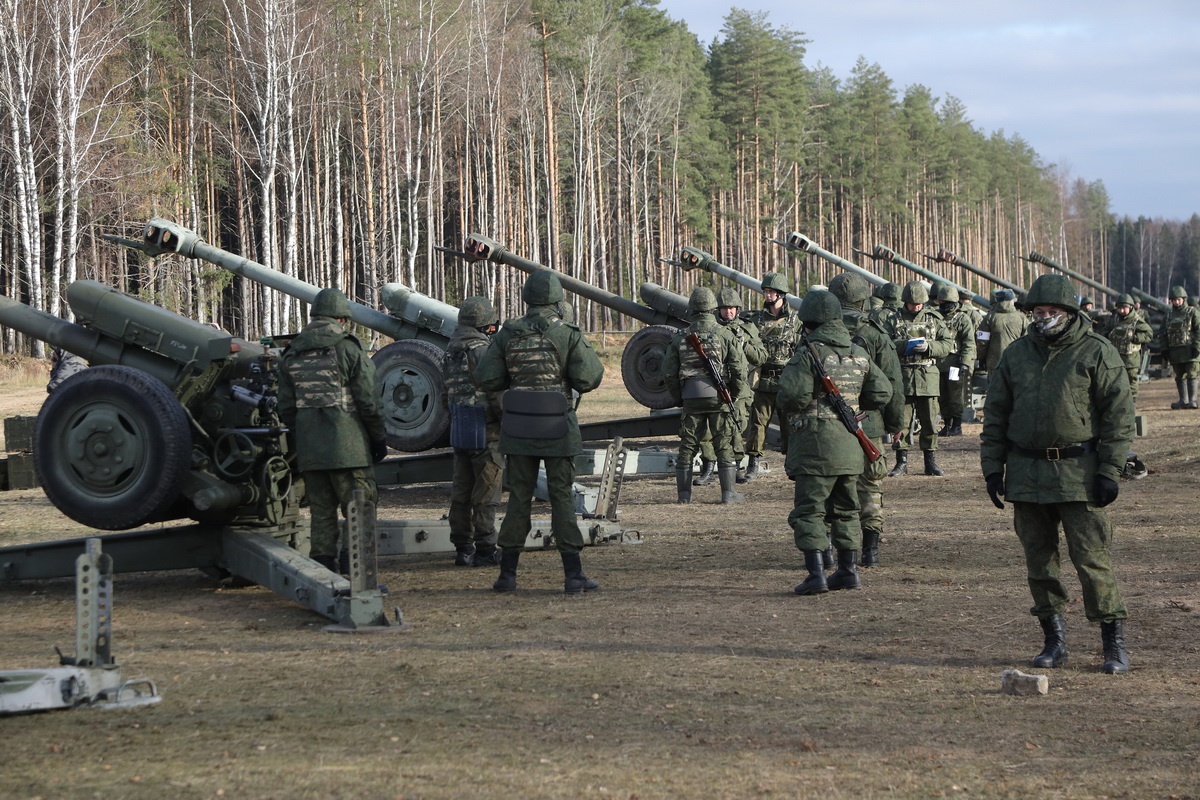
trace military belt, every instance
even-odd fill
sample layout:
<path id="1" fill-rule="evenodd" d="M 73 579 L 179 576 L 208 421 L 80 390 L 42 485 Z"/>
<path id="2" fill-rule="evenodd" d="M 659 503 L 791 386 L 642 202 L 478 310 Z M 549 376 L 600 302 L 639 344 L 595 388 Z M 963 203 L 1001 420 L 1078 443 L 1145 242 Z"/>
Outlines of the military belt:
<path id="1" fill-rule="evenodd" d="M 1033 449 L 1026 448 L 1013 444 L 1009 447 L 1011 451 L 1025 457 L 1051 461 L 1058 461 L 1063 459 L 1076 457 L 1089 452 L 1095 452 L 1097 448 L 1094 442 L 1090 441 L 1079 444 L 1057 447 Z"/>
<path id="2" fill-rule="evenodd" d="M 770 378 L 777 377 L 783 372 L 783 366 L 764 366 L 759 367 L 759 376 Z"/>

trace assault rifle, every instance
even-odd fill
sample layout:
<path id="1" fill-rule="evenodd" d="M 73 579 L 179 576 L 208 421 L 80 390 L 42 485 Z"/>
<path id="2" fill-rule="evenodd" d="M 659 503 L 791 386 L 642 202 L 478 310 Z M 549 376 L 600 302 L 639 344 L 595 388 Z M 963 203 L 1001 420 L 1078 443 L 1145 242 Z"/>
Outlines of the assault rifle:
<path id="1" fill-rule="evenodd" d="M 736 410 L 731 393 L 716 366 L 705 350 L 697 333 L 691 333 L 686 337 L 686 341 L 698 355 L 708 376 L 713 382 L 719 398 L 728 406 L 732 414 L 736 417 Z"/>
<path id="2" fill-rule="evenodd" d="M 881 452 L 871 439 L 866 435 L 861 426 L 861 420 L 867 417 L 866 412 L 856 415 L 851 407 L 824 368 L 822 360 L 812 343 L 806 337 L 802 337 L 802 342 L 812 357 L 814 369 L 822 384 L 838 417 L 847 430 L 856 437 L 869 463 L 873 463 L 881 457 Z"/>

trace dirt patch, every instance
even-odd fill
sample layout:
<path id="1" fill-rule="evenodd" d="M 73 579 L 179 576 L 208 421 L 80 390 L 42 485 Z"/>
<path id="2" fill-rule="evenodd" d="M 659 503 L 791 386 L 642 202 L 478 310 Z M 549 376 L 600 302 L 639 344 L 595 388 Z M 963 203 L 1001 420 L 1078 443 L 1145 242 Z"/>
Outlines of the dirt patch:
<path id="1" fill-rule="evenodd" d="M 1152 475 L 1123 483 L 1114 511 L 1116 571 L 1132 615 L 1127 632 L 1134 671 L 1128 676 L 1101 675 L 1099 631 L 1085 622 L 1074 573 L 1068 631 L 1072 660 L 1049 674 L 1050 695 L 1020 699 L 999 694 L 1000 672 L 1025 665 L 1041 645 L 1009 512 L 992 508 L 978 471 L 978 425 L 943 446 L 945 476 L 888 479 L 882 565 L 864 572 L 863 590 L 800 598 L 789 593 L 803 569 L 786 524 L 792 487 L 779 468 L 746 487 L 747 505 L 720 507 L 716 485 L 696 490 L 697 504 L 676 506 L 671 476 L 629 476 L 621 493 L 622 520 L 645 536 L 645 544 L 588 548 L 583 564 L 603 589 L 582 598 L 565 598 L 557 554 L 539 551 L 522 556 L 518 593 L 499 597 L 489 590 L 495 571 L 452 568 L 449 555 L 382 559 L 381 574 L 413 627 L 406 635 L 338 636 L 320 632 L 326 620 L 260 588 L 224 589 L 195 572 L 119 575 L 115 587 L 115 651 L 127 677 L 152 677 L 165 695 L 157 706 L 126 712 L 58 712 L 5 719 L 4 797 L 24 797 L 487 798 L 498 797 L 731 798 L 754 797 L 1200 797 L 1200 669 L 1200 535 L 1195 531 L 1199 412 L 1170 412 L 1171 380 L 1145 385 L 1140 400 L 1150 433 L 1135 444 Z M 54 665 L 53 645 L 73 649 L 73 585 L 65 581 L 0 584 L 0 669 Z M 85 534 L 34 491 L 1 494 L 0 545 Z M 445 513 L 447 484 L 385 489 L 381 517 L 429 518 Z M 614 378 L 592 404 L 614 417 L 637 412 Z"/>

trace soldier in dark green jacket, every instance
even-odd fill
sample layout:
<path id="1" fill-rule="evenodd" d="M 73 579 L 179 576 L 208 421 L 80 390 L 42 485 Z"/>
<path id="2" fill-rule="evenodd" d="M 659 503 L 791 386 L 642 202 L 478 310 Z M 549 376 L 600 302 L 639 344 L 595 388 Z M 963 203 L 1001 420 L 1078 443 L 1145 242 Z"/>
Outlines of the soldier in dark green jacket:
<path id="1" fill-rule="evenodd" d="M 976 345 L 975 340 L 977 325 L 972 314 L 965 309 L 958 290 L 946 283 L 939 282 L 933 290 L 952 343 L 950 352 L 938 360 L 939 378 L 939 405 L 944 425 L 938 432 L 939 436 L 962 436 L 962 424 L 970 387 L 970 374 L 976 358 Z"/>
<path id="2" fill-rule="evenodd" d="M 1001 495 L 1013 503 L 1015 531 L 1024 548 L 1028 582 L 1034 602 L 1031 613 L 1039 619 L 1044 635 L 1044 649 L 1031 661 L 1034 667 L 1054 667 L 1067 659 L 1064 615 L 1069 596 L 1060 579 L 1059 526 L 1065 535 L 1068 552 L 1081 582 L 1086 617 L 1101 626 L 1105 673 L 1125 673 L 1129 668 L 1122 625 L 1128 615 L 1112 572 L 1110 549 L 1112 527 L 1104 508 L 1118 498 L 1118 482 L 1134 433 L 1134 414 L 1125 367 L 1117 351 L 1082 316 L 1069 278 L 1051 273 L 1037 278 L 1024 301 L 1034 314 L 1030 331 L 1007 348 L 992 377 L 987 394 L 980 461 L 993 504 L 1002 509 Z"/>
<path id="3" fill-rule="evenodd" d="M 459 307 L 458 324 L 443 357 L 442 371 L 450 420 L 450 443 L 453 450 L 453 473 L 448 518 L 451 542 L 456 548 L 455 566 L 494 566 L 500 561 L 495 520 L 502 492 L 503 458 L 498 451 L 501 411 L 501 393 L 481 391 L 475 383 L 473 372 L 499 326 L 498 314 L 486 297 L 467 297 Z"/>
<path id="4" fill-rule="evenodd" d="M 499 448 L 507 458 L 507 483 L 511 492 L 497 542 L 502 549 L 500 576 L 492 588 L 499 592 L 515 591 L 519 556 L 530 531 L 531 504 L 540 464 L 544 463 L 552 511 L 552 533 L 564 564 L 564 592 L 574 594 L 598 588 L 582 571 L 580 552 L 584 543 L 576 521 L 572 488 L 575 475 L 575 456 L 581 452 L 582 440 L 571 395 L 590 392 L 600 385 L 605 369 L 579 327 L 563 322 L 556 307 L 565 297 L 558 277 L 548 270 L 539 270 L 527 278 L 521 295 L 528 308 L 525 316 L 506 321 L 483 355 L 475 371 L 476 384 L 484 391 L 505 391 Z"/>
<path id="5" fill-rule="evenodd" d="M 1179 400 L 1171 405 L 1171 409 L 1195 409 L 1199 407 L 1198 385 L 1200 377 L 1200 311 L 1188 305 L 1187 294 L 1183 286 L 1172 286 L 1169 291 L 1170 310 L 1161 331 L 1161 339 L 1174 374 Z"/>
<path id="6" fill-rule="evenodd" d="M 1129 380 L 1132 400 L 1136 403 L 1143 350 L 1144 345 L 1152 341 L 1155 336 L 1149 323 L 1133 312 L 1133 299 L 1131 295 L 1122 293 L 1118 296 L 1113 313 L 1102 320 L 1098 325 L 1099 332 L 1111 342 L 1120 354 L 1125 365 Z"/>
<path id="7" fill-rule="evenodd" d="M 951 352 L 952 341 L 939 312 L 925 307 L 929 300 L 929 291 L 920 281 L 911 281 L 904 287 L 902 295 L 903 305 L 895 321 L 894 341 L 901 364 L 906 396 L 905 415 L 900 439 L 896 444 L 896 464 L 888 474 L 892 477 L 907 474 L 908 451 L 912 443 L 912 420 L 915 415 L 920 424 L 919 446 L 924 453 L 924 474 L 939 476 L 944 474 L 936 461 L 935 452 L 938 446 L 936 423 L 939 412 L 940 373 L 936 362 Z"/>
<path id="8" fill-rule="evenodd" d="M 1010 344 L 1023 335 L 1028 324 L 1026 315 L 1015 308 L 1015 294 L 1011 289 L 1003 288 L 993 292 L 993 304 L 980 325 L 976 335 L 977 346 L 976 350 L 980 372 L 990 375 L 998 363 L 1003 352 Z"/>
<path id="9" fill-rule="evenodd" d="M 788 477 L 795 482 L 794 507 L 789 517 L 797 548 L 803 551 L 808 577 L 793 590 L 802 595 L 823 593 L 833 589 L 859 589 L 857 566 L 861 537 L 856 483 L 867 462 L 856 435 L 848 431 L 837 415 L 808 348 L 801 344 L 780 377 L 778 403 L 788 425 L 790 441 L 785 466 Z M 862 347 L 853 343 L 842 321 L 842 304 L 828 291 L 810 290 L 805 296 L 798 314 L 823 366 L 851 408 L 876 409 L 884 407 L 892 394 L 891 384 Z M 822 555 L 830 540 L 837 551 L 838 570 L 826 579 Z"/>
<path id="10" fill-rule="evenodd" d="M 308 324 L 282 353 L 278 384 L 278 411 L 283 422 L 294 432 L 297 449 L 297 468 L 302 472 L 311 515 L 310 550 L 313 559 L 330 570 L 337 568 L 338 507 L 345 513 L 355 490 L 362 489 L 373 504 L 378 499 L 372 464 L 386 458 L 387 449 L 380 397 L 376 383 L 374 366 L 356 337 L 346 332 L 344 326 L 351 312 L 346 296 L 338 289 L 324 289 L 314 297 Z"/>

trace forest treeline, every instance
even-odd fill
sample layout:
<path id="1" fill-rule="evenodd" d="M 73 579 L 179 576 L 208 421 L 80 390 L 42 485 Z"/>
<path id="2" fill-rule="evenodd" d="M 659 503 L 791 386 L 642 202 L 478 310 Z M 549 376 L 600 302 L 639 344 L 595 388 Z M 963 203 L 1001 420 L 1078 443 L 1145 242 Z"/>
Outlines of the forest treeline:
<path id="1" fill-rule="evenodd" d="M 305 318 L 298 302 L 206 264 L 170 256 L 151 260 L 100 238 L 103 233 L 136 238 L 150 216 L 164 216 L 195 230 L 207 241 L 317 285 L 342 287 L 352 298 L 375 307 L 380 285 L 393 280 L 452 304 L 473 293 L 492 297 L 505 315 L 518 311 L 523 274 L 492 264 L 466 264 L 433 248 L 461 246 L 468 232 L 491 236 L 515 253 L 629 298 L 648 280 L 682 293 L 713 276 L 688 274 L 662 260 L 690 244 L 753 276 L 778 269 L 800 286 L 830 278 L 837 268 L 770 243 L 796 230 L 844 258 L 883 243 L 914 262 L 940 248 L 1025 286 L 1035 273 L 1019 256 L 1035 250 L 1118 289 L 1132 284 L 1159 296 L 1176 282 L 1195 292 L 1200 271 L 1200 220 L 1115 219 L 1102 181 L 1078 178 L 1044 160 L 1016 133 L 978 131 L 963 101 L 920 85 L 897 88 L 881 66 L 862 58 L 845 78 L 806 64 L 804 35 L 754 12 L 731 9 L 719 37 L 707 47 L 648 0 L 0 0 L 0 259 L 0 292 L 65 317 L 64 286 L 91 277 L 246 337 L 297 329 Z M 579 303 L 580 321 L 589 328 L 619 329 L 630 322 L 593 303 Z M 941 264 L 939 273 L 985 294 L 991 289 L 970 273 Z M 5 329 L 4 351 L 41 353 L 40 347 Z M 881 265 L 880 274 L 899 283 L 909 279 L 897 266 Z"/>

